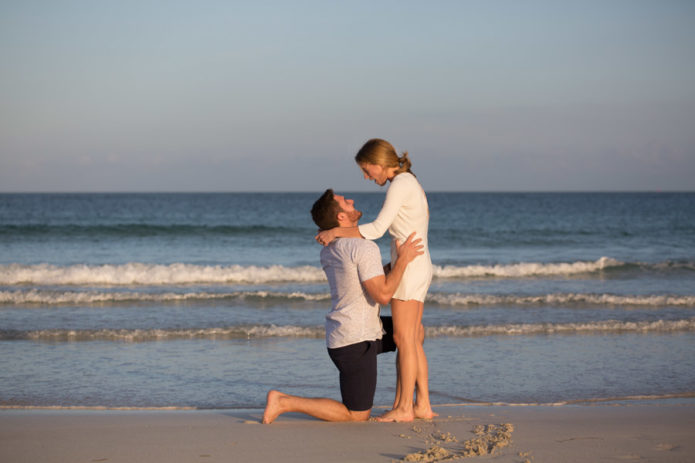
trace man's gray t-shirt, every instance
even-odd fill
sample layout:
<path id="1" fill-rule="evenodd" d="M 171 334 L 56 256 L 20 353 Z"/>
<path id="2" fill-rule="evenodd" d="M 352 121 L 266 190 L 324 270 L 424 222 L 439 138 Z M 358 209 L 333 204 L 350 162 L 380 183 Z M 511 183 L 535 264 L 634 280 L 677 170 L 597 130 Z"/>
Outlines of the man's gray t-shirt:
<path id="1" fill-rule="evenodd" d="M 381 321 L 379 317 L 379 306 L 365 291 L 361 282 L 384 274 L 379 248 L 374 242 L 359 238 L 338 238 L 321 250 L 321 264 L 328 279 L 332 300 L 332 310 L 326 315 L 326 340 L 328 348 L 337 348 L 365 341 L 381 339 L 383 332 Z"/>

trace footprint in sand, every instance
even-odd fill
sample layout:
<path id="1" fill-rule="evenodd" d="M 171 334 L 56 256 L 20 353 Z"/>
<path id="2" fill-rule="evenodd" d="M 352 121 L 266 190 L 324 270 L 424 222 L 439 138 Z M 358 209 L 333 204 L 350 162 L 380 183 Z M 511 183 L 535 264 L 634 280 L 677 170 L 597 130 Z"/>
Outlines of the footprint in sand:
<path id="1" fill-rule="evenodd" d="M 514 427 L 511 423 L 500 424 L 477 425 L 472 430 L 476 437 L 460 443 L 456 436 L 436 429 L 428 435 L 421 435 L 422 429 L 415 426 L 410 430 L 422 436 L 429 447 L 425 450 L 406 455 L 401 461 L 405 462 L 436 463 L 469 457 L 495 454 L 498 450 L 508 446 L 511 442 L 511 437 Z"/>

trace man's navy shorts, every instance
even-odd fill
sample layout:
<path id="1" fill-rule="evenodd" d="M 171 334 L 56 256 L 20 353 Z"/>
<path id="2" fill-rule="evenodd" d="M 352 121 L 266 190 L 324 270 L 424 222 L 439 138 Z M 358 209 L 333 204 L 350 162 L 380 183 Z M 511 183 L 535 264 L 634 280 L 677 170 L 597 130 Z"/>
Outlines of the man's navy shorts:
<path id="1" fill-rule="evenodd" d="M 397 349 L 393 338 L 393 327 L 392 318 L 381 316 L 381 320 L 386 333 L 378 340 L 361 342 L 338 348 L 328 349 L 329 356 L 340 372 L 340 387 L 343 403 L 350 411 L 364 411 L 372 409 L 377 380 L 377 355 L 386 352 L 392 352 Z"/>

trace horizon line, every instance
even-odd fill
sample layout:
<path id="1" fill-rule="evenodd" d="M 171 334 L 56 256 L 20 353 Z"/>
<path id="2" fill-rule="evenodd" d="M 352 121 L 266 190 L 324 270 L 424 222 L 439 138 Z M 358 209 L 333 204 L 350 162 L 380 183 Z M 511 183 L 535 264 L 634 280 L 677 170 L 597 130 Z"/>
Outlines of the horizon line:
<path id="1" fill-rule="evenodd" d="M 49 190 L 5 191 L 0 191 L 1 195 L 42 194 L 155 194 L 306 194 L 319 192 L 320 188 L 316 190 L 178 190 L 77 190 L 53 191 Z M 580 194 L 623 193 L 627 194 L 644 193 L 695 193 L 695 189 L 689 190 L 673 189 L 675 190 L 657 189 L 633 190 L 619 190 L 597 189 L 595 190 L 426 190 L 426 193 L 452 193 L 475 194 Z M 377 194 L 384 193 L 386 189 L 377 191 L 359 190 L 351 190 L 339 190 L 348 193 L 372 193 Z"/>

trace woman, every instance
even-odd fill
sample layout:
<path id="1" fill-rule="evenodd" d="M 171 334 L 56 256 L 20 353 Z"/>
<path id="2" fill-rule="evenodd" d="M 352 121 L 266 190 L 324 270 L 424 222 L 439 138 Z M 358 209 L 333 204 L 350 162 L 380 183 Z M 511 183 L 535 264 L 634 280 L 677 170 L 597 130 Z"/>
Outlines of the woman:
<path id="1" fill-rule="evenodd" d="M 432 277 L 432 266 L 427 244 L 429 213 L 427 199 L 423 189 L 411 171 L 411 164 L 406 151 L 400 158 L 390 142 L 379 139 L 372 139 L 367 142 L 356 155 L 355 159 L 367 180 L 372 180 L 380 186 L 390 183 L 382 209 L 374 222 L 349 228 L 337 228 L 320 232 L 315 239 L 324 246 L 337 237 L 361 237 L 372 240 L 381 237 L 387 229 L 392 238 L 391 251 L 392 263 L 397 257 L 395 250 L 396 240 L 404 242 L 412 232 L 416 232 L 416 238 L 422 239 L 424 253 L 409 264 L 398 288 L 391 301 L 391 309 L 394 326 L 394 337 L 398 348 L 396 396 L 392 410 L 379 417 L 379 421 L 411 421 L 415 418 L 433 418 L 434 414 L 429 401 L 427 360 L 423 349 L 424 331 L 422 320 L 425 299 Z M 412 402 L 417 383 L 417 402 Z"/>

